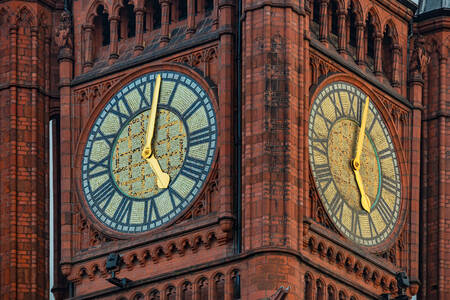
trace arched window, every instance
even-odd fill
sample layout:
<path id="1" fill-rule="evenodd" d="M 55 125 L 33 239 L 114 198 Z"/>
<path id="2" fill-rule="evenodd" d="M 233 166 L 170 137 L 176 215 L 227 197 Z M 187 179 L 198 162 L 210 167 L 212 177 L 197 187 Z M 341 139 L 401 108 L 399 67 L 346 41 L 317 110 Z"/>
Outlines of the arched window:
<path id="1" fill-rule="evenodd" d="M 158 290 L 154 289 L 149 293 L 149 300 L 160 300 L 160 292 Z"/>
<path id="2" fill-rule="evenodd" d="M 306 275 L 305 273 L 304 281 L 305 279 L 304 290 L 305 300 L 312 300 L 313 298 L 312 283 L 312 279 L 311 275 L 307 273 Z"/>
<path id="3" fill-rule="evenodd" d="M 159 2 L 159 0 L 146 0 L 145 4 L 146 10 L 144 20 L 144 31 L 150 31 L 161 28 L 161 6 Z"/>
<path id="4" fill-rule="evenodd" d="M 324 300 L 324 294 L 325 296 L 324 288 L 324 284 L 321 280 L 317 280 L 316 283 L 316 300 Z"/>
<path id="5" fill-rule="evenodd" d="M 329 285 L 327 291 L 328 295 L 327 300 L 336 300 L 336 293 L 334 287 L 330 286 Z"/>
<path id="6" fill-rule="evenodd" d="M 169 300 L 176 300 L 176 288 L 173 286 L 169 286 L 166 290 L 166 299 Z"/>
<path id="7" fill-rule="evenodd" d="M 215 300 L 223 300 L 225 295 L 225 279 L 224 275 L 219 273 L 214 278 L 214 290 Z"/>
<path id="8" fill-rule="evenodd" d="M 205 278 L 201 278 L 198 282 L 198 286 L 199 300 L 208 300 L 208 280 Z"/>
<path id="9" fill-rule="evenodd" d="M 133 297 L 133 300 L 144 300 L 145 298 L 143 294 L 139 292 Z"/>
<path id="10" fill-rule="evenodd" d="M 331 0 L 330 3 L 330 5 L 328 5 L 328 15 L 330 19 L 329 23 L 330 25 L 330 32 L 335 35 L 337 36 L 339 34 L 338 21 L 338 5 L 337 1 L 333 0 Z"/>
<path id="11" fill-rule="evenodd" d="M 134 11 L 134 7 L 135 6 L 130 3 L 132 1 L 124 0 L 124 5 L 119 11 L 119 17 L 120 19 L 118 29 L 118 34 L 119 40 L 128 38 L 133 37 L 135 36 L 136 24 L 136 16 Z"/>
<path id="12" fill-rule="evenodd" d="M 366 56 L 371 59 L 374 59 L 375 55 L 375 31 L 376 33 L 373 17 L 370 13 L 366 21 L 366 32 L 365 36 L 367 44 L 366 52 Z"/>
<path id="13" fill-rule="evenodd" d="M 348 18 L 349 38 L 349 45 L 355 48 L 357 47 L 357 35 L 356 20 L 356 16 L 355 7 L 353 1 L 351 1 L 348 10 Z"/>
<path id="14" fill-rule="evenodd" d="M 184 282 L 182 286 L 181 295 L 181 300 L 192 300 L 193 298 L 192 284 L 189 282 Z"/>
<path id="15" fill-rule="evenodd" d="M 393 44 L 394 42 L 392 36 L 392 30 L 387 24 L 383 35 L 382 44 L 382 68 L 383 72 L 390 82 L 394 81 L 393 80 L 393 68 L 394 64 L 393 53 Z"/>
<path id="16" fill-rule="evenodd" d="M 99 5 L 96 11 L 97 15 L 94 19 L 94 28 L 95 37 L 94 41 L 98 42 L 97 43 L 101 42 L 101 44 L 96 44 L 96 49 L 101 46 L 105 46 L 110 44 L 110 27 L 109 16 L 105 10 L 104 6 L 103 5 Z"/>

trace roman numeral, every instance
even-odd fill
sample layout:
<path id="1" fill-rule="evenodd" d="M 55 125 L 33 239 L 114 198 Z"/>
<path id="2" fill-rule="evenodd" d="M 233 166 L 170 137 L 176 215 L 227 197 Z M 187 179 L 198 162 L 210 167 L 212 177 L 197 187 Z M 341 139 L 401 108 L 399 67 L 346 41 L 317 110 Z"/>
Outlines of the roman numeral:
<path id="1" fill-rule="evenodd" d="M 187 119 L 194 114 L 201 105 L 201 101 L 199 99 L 192 104 L 191 105 L 183 114 L 183 119 Z"/>
<path id="2" fill-rule="evenodd" d="M 150 105 L 145 94 L 145 88 L 147 84 L 143 84 L 137 87 L 136 88 L 140 96 L 139 110 L 141 110 L 143 108 L 150 107 Z M 152 90 L 152 85 L 150 82 L 150 96 L 149 94 L 150 99 L 152 98 L 153 88 Z"/>
<path id="3" fill-rule="evenodd" d="M 319 152 L 325 156 L 327 156 L 328 143 L 328 139 L 326 138 L 313 138 L 312 140 L 311 138 L 312 145 L 311 147 L 315 150 Z M 320 146 L 320 147 L 317 146 L 321 145 Z M 314 133 L 313 134 L 314 136 Z M 317 145 L 318 144 L 320 145 Z"/>
<path id="4" fill-rule="evenodd" d="M 359 215 L 354 211 L 352 211 L 352 215 L 351 230 L 353 233 L 360 236 L 361 234 L 361 227 L 359 219 Z"/>
<path id="5" fill-rule="evenodd" d="M 335 111 L 336 119 L 338 119 L 344 114 L 344 110 L 342 102 L 338 93 L 339 92 L 335 92 L 330 94 L 330 99 L 334 100 L 332 102 L 335 108 Z"/>
<path id="6" fill-rule="evenodd" d="M 186 156 L 186 158 L 183 166 L 181 170 L 181 174 L 194 180 L 197 181 L 203 173 L 204 163 L 202 161 Z"/>
<path id="7" fill-rule="evenodd" d="M 172 102 L 178 88 L 179 84 L 178 82 L 177 82 L 172 90 L 172 92 L 170 96 L 169 97 L 167 105 L 170 106 Z"/>
<path id="8" fill-rule="evenodd" d="M 339 193 L 336 193 L 330 204 L 330 209 L 334 216 L 335 214 L 336 218 L 340 220 L 342 216 L 342 212 L 344 203 L 340 197 L 339 198 Z"/>
<path id="9" fill-rule="evenodd" d="M 111 148 L 115 137 L 116 133 L 111 134 L 107 135 L 106 135 L 100 130 L 98 130 L 98 134 L 96 138 L 96 140 L 102 140 L 106 142 L 108 144 L 109 148 Z"/>
<path id="10" fill-rule="evenodd" d="M 368 126 L 366 126 L 366 132 L 370 134 L 374 126 L 377 122 L 377 118 L 375 116 L 372 120 L 372 123 Z"/>
<path id="11" fill-rule="evenodd" d="M 368 216 L 369 226 L 371 237 L 372 238 L 377 235 L 378 235 L 378 233 L 376 229 L 375 225 L 372 219 L 370 213 Z"/>
<path id="12" fill-rule="evenodd" d="M 389 148 L 387 148 L 383 150 L 378 152 L 379 159 L 381 160 L 392 157 L 393 153 L 391 148 L 387 147 Z"/>
<path id="13" fill-rule="evenodd" d="M 189 146 L 192 146 L 200 144 L 207 142 L 209 142 L 210 136 L 210 129 L 209 127 L 205 127 L 205 128 L 197 130 L 193 132 L 189 135 Z"/>
<path id="14" fill-rule="evenodd" d="M 104 168 L 107 170 L 100 172 L 98 172 L 94 174 L 89 173 L 90 177 L 96 177 L 102 175 L 108 171 L 108 166 L 109 156 L 108 156 L 103 159 L 97 162 L 95 162 L 91 160 L 89 162 L 89 171 L 91 172 L 97 168 L 98 167 Z"/>
<path id="15" fill-rule="evenodd" d="M 383 198 L 380 198 L 377 204 L 377 208 L 382 218 L 386 224 L 388 224 L 392 221 L 393 217 L 393 212 L 387 204 Z"/>
<path id="16" fill-rule="evenodd" d="M 106 201 L 108 203 L 113 195 L 115 191 L 115 190 L 110 180 L 108 180 L 104 183 L 92 193 L 93 200 L 96 202 L 97 206 L 99 206 L 104 202 Z"/>
<path id="17" fill-rule="evenodd" d="M 385 176 L 382 176 L 382 187 L 392 193 L 392 194 L 396 195 L 398 190 L 396 182 L 392 179 Z"/>
<path id="18" fill-rule="evenodd" d="M 119 205 L 114 213 L 113 217 L 116 221 L 116 222 L 128 224 L 130 222 L 132 203 L 134 202 L 129 199 L 125 198 L 123 198 Z M 122 220 L 126 219 L 126 221 Z"/>
<path id="19" fill-rule="evenodd" d="M 332 174 L 328 164 L 321 164 L 319 165 L 315 165 L 314 169 L 316 173 L 316 176 L 318 181 L 321 185 L 323 190 L 325 191 L 332 182 L 333 180 Z"/>
<path id="20" fill-rule="evenodd" d="M 122 113 L 119 109 L 118 104 L 115 104 L 110 111 L 110 112 L 118 117 L 120 123 L 120 127 L 122 127 L 124 123 L 126 123 L 128 119 L 129 115 Z"/>
<path id="21" fill-rule="evenodd" d="M 156 219 L 159 219 L 160 217 L 154 201 L 155 200 L 149 200 L 151 201 L 147 201 L 145 208 L 145 215 L 144 217 L 145 223 L 148 223 L 152 221 L 153 217 Z"/>
<path id="22" fill-rule="evenodd" d="M 317 115 L 321 117 L 324 121 L 325 125 L 326 126 L 328 131 L 331 129 L 333 123 L 326 117 L 322 108 L 323 107 L 319 107 L 317 110 Z"/>

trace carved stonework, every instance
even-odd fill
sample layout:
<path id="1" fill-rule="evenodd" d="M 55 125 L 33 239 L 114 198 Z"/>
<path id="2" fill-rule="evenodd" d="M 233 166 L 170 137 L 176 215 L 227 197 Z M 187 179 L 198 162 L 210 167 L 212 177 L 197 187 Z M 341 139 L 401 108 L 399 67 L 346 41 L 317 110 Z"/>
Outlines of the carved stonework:
<path id="1" fill-rule="evenodd" d="M 209 66 L 210 62 L 217 59 L 217 55 L 218 51 L 217 45 L 215 45 L 210 47 L 206 48 L 184 55 L 176 57 L 170 60 L 173 62 L 179 63 L 186 64 L 192 67 L 195 67 L 203 71 L 205 77 L 211 76 Z"/>
<path id="2" fill-rule="evenodd" d="M 414 46 L 412 54 L 410 61 L 409 70 L 411 75 L 411 79 L 423 79 L 423 75 L 430 60 L 430 56 L 426 53 L 425 42 L 424 38 L 419 35 L 415 37 Z"/>
<path id="3" fill-rule="evenodd" d="M 64 10 L 61 14 L 59 23 L 55 30 L 55 42 L 59 48 L 59 53 L 60 57 L 72 56 L 73 45 L 72 24 L 72 17 L 70 13 Z"/>
<path id="4" fill-rule="evenodd" d="M 311 51 L 310 56 L 310 61 L 312 77 L 312 84 L 317 84 L 319 80 L 320 77 L 324 77 L 331 73 L 345 72 L 327 61 L 317 54 Z"/>
<path id="5" fill-rule="evenodd" d="M 337 275 L 341 272 L 343 277 L 346 274 L 352 276 L 354 282 L 368 287 L 375 293 L 381 294 L 389 291 L 396 292 L 396 285 L 395 274 L 386 274 L 385 269 L 386 263 L 379 259 L 374 258 L 374 260 L 370 261 L 359 253 L 353 249 L 344 247 L 329 240 L 321 234 L 317 234 L 316 230 L 317 226 L 311 223 L 310 228 L 304 236 L 304 240 L 303 247 L 309 251 L 310 255 L 317 257 L 324 268 L 333 268 L 337 267 Z M 307 225 L 312 220 L 307 220 L 303 225 Z M 395 255 L 394 252 L 389 255 Z M 391 252 L 391 249 L 386 252 Z"/>
<path id="6" fill-rule="evenodd" d="M 94 99 L 94 98 L 99 100 L 103 98 L 107 91 L 108 91 L 120 80 L 122 76 L 120 76 L 104 81 L 100 82 L 77 89 L 74 92 L 74 97 L 75 101 L 81 103 L 85 101 L 90 99 Z"/>

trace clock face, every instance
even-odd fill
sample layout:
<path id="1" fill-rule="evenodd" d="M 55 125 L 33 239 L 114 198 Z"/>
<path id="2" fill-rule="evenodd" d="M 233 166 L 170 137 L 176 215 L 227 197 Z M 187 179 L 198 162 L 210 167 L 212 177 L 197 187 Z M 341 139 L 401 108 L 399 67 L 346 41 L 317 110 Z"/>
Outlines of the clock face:
<path id="1" fill-rule="evenodd" d="M 399 215 L 401 200 L 401 194 L 400 173 L 395 150 L 386 125 L 373 103 L 369 100 L 366 115 L 366 121 L 360 154 L 360 161 L 357 173 L 351 162 L 357 156 L 357 145 L 367 96 L 355 86 L 344 82 L 335 82 L 327 86 L 320 91 L 313 103 L 309 123 L 309 152 L 311 169 L 319 195 L 326 211 L 340 232 L 353 241 L 364 246 L 375 246 L 383 242 L 393 231 Z M 363 206 L 362 194 L 360 187 L 362 187 L 368 201 L 365 210 Z M 359 185 L 357 181 L 358 171 L 360 176 Z"/>
<path id="2" fill-rule="evenodd" d="M 187 75 L 171 71 L 162 71 L 141 76 L 125 86 L 109 100 L 97 118 L 90 131 L 84 151 L 82 162 L 82 187 L 87 204 L 93 215 L 102 223 L 115 231 L 126 233 L 141 233 L 158 227 L 176 218 L 195 198 L 201 190 L 209 174 L 215 153 L 217 133 L 216 117 L 210 98 L 201 85 Z M 155 92 L 158 99 L 154 124 L 153 137 L 151 141 L 152 160 L 144 158 L 142 153 L 148 137 L 150 114 Z M 163 172 L 169 177 L 168 186 L 160 187 L 158 180 Z M 160 90 L 157 94 L 156 79 L 157 75 L 161 75 Z"/>

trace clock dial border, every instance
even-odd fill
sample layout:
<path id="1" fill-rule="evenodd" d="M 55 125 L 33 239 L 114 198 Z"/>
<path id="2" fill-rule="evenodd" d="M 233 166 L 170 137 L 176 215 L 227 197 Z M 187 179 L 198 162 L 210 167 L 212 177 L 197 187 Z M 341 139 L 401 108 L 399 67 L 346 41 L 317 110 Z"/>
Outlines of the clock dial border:
<path id="1" fill-rule="evenodd" d="M 216 167 L 219 150 L 218 139 L 220 128 L 218 113 L 216 96 L 209 84 L 203 77 L 192 70 L 186 67 L 168 63 L 145 67 L 131 73 L 115 84 L 115 86 L 104 95 L 91 114 L 79 137 L 76 152 L 74 179 L 77 189 L 76 198 L 82 208 L 81 210 L 88 219 L 92 225 L 106 234 L 113 237 L 126 238 L 149 234 L 153 234 L 161 231 L 170 226 L 185 215 L 197 201 L 198 196 L 201 195 L 202 191 L 208 184 L 212 175 L 213 171 Z M 85 147 L 91 135 L 91 130 L 96 123 L 99 117 L 112 98 L 125 87 L 144 75 L 152 73 L 162 73 L 165 72 L 175 72 L 185 76 L 189 79 L 192 79 L 198 86 L 202 88 L 209 100 L 209 102 L 212 106 L 212 110 L 215 115 L 215 142 L 215 147 L 211 162 L 205 179 L 202 179 L 202 184 L 200 188 L 194 187 L 193 190 L 197 189 L 189 203 L 182 207 L 181 211 L 167 221 L 159 225 L 149 229 L 138 232 L 134 232 L 115 230 L 102 222 L 93 212 L 87 202 L 86 196 L 83 189 L 83 173 L 82 169 L 84 156 Z M 145 109 L 136 112 L 119 128 L 118 133 L 123 129 L 130 120 L 134 118 Z M 183 162 L 181 170 L 185 165 L 188 152 L 186 148 L 186 156 Z M 173 182 L 181 174 L 178 172 L 175 178 L 172 178 Z M 182 119 L 181 121 L 186 128 L 186 120 Z M 108 164 L 110 164 L 111 157 L 108 153 Z M 118 132 L 114 138 L 114 143 L 117 136 Z M 115 150 L 111 148 L 110 153 Z M 112 178 L 107 180 L 113 180 Z"/>
<path id="2" fill-rule="evenodd" d="M 406 219 L 407 186 L 405 184 L 405 160 L 399 139 L 392 121 L 385 121 L 391 119 L 376 95 L 371 91 L 365 87 L 364 83 L 360 82 L 354 78 L 347 75 L 339 74 L 335 74 L 325 79 L 315 87 L 311 93 L 309 113 L 307 120 L 308 127 L 307 132 L 308 166 L 319 197 L 321 204 L 333 225 L 342 235 L 363 248 L 367 249 L 371 252 L 378 252 L 393 244 L 403 226 Z M 397 208 L 397 215 L 396 220 L 388 224 L 386 221 L 386 227 L 392 225 L 388 234 L 378 242 L 366 243 L 362 243 L 351 237 L 352 234 L 344 233 L 342 227 L 342 219 L 334 217 L 325 204 L 325 199 L 319 186 L 320 182 L 313 171 L 313 162 L 310 151 L 310 143 L 312 120 L 313 106 L 317 104 L 316 98 L 329 86 L 336 83 L 340 83 L 352 86 L 369 96 L 371 106 L 378 112 L 374 117 L 379 117 L 379 124 L 384 125 L 383 132 L 389 136 L 391 144 L 389 147 L 393 149 L 394 160 L 397 162 L 396 168 L 398 171 L 399 192 L 400 192 L 398 207 L 394 207 L 394 213 Z M 387 231 L 384 227 L 381 233 Z M 372 208 L 377 204 L 374 202 Z M 331 126 L 328 132 L 331 133 Z M 378 153 L 375 151 L 378 160 Z M 376 240 L 372 235 L 372 240 Z M 380 236 L 377 233 L 375 237 Z M 359 102 L 364 102 L 360 99 Z"/>

